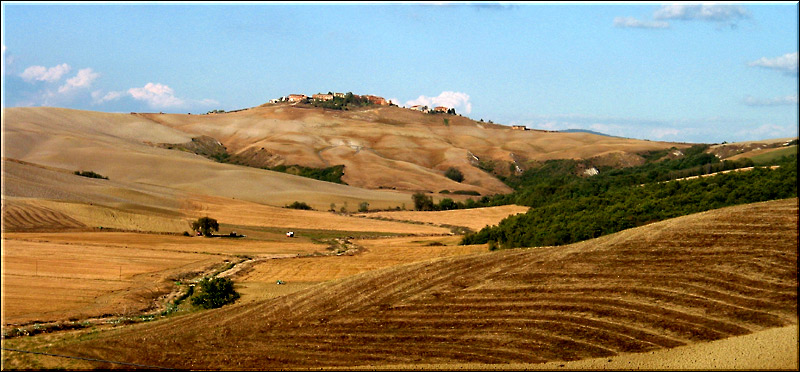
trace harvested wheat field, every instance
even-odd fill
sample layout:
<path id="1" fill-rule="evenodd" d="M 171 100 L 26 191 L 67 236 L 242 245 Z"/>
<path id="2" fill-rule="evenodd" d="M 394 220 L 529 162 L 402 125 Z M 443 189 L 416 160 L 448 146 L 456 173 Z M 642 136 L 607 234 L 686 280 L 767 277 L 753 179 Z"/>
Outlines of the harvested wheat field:
<path id="1" fill-rule="evenodd" d="M 442 211 L 392 211 L 357 214 L 361 216 L 372 218 L 405 221 L 411 221 L 437 225 L 463 226 L 476 231 L 481 229 L 486 226 L 490 226 L 498 224 L 501 220 L 511 215 L 527 212 L 530 208 L 528 207 L 513 205 L 500 206 L 475 209 L 454 210 Z"/>
<path id="2" fill-rule="evenodd" d="M 509 250 L 442 258 L 367 272 L 327 282 L 264 301 L 240 303 L 210 311 L 69 338 L 41 350 L 46 352 L 162 367 L 201 369 L 299 369 L 403 366 L 409 369 L 435 366 L 440 369 L 511 366 L 516 369 L 537 368 L 541 363 L 592 360 L 659 352 L 740 336 L 763 335 L 761 331 L 797 325 L 797 286 L 798 198 L 731 207 L 659 222 L 569 246 Z M 715 361 L 699 359 L 676 364 L 649 364 L 664 369 L 702 369 L 715 367 Z M 785 361 L 770 367 L 792 369 L 798 366 L 790 354 Z M 125 365 L 96 363 L 93 368 L 117 368 Z"/>

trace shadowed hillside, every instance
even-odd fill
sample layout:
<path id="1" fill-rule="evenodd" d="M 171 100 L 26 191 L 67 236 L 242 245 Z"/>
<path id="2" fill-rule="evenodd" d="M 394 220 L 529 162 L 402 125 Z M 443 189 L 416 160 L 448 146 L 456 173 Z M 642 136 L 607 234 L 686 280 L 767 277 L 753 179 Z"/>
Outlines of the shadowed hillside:
<path id="1" fill-rule="evenodd" d="M 626 352 L 646 352 L 743 335 L 769 328 L 797 324 L 797 287 L 798 199 L 794 198 L 721 209 L 663 221 L 569 246 L 510 250 L 451 258 L 389 268 L 320 284 L 307 290 L 258 303 L 244 303 L 179 318 L 114 330 L 50 351 L 63 354 L 164 367 L 203 369 L 263 369 L 430 364 L 453 367 L 452 363 L 537 363 L 611 356 Z"/>

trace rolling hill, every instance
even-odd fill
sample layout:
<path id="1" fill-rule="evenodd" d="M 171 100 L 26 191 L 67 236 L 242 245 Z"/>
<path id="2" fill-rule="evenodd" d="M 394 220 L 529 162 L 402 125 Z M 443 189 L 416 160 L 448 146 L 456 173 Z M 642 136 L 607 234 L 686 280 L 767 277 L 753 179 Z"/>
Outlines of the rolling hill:
<path id="1" fill-rule="evenodd" d="M 119 181 L 164 186 L 183 191 L 244 198 L 274 205 L 279 202 L 269 199 L 290 191 L 314 191 L 319 194 L 341 194 L 350 189 L 312 183 L 268 172 L 213 162 L 189 152 L 163 148 L 169 145 L 179 147 L 199 138 L 215 141 L 232 157 L 245 165 L 266 167 L 284 164 L 318 168 L 344 165 L 343 181 L 349 185 L 368 190 L 389 189 L 411 191 L 470 190 L 483 195 L 510 192 L 510 187 L 475 165 L 494 161 L 496 172 L 507 173 L 514 165 L 524 169 L 533 163 L 556 158 L 609 158 L 612 163 L 635 162 L 638 152 L 674 147 L 683 148 L 688 144 L 643 141 L 586 134 L 531 131 L 514 131 L 505 126 L 478 122 L 458 115 L 433 115 L 396 107 L 383 106 L 341 111 L 285 104 L 266 104 L 232 113 L 199 115 L 139 113 L 115 114 L 45 107 L 29 108 L 6 108 L 3 113 L 5 142 L 4 157 L 67 170 L 91 170 Z M 464 173 L 464 182 L 458 183 L 443 175 L 450 166 Z M 367 194 L 374 200 L 397 201 L 399 195 L 384 192 Z M 269 188 L 269 198 L 258 192 Z"/>
<path id="2" fill-rule="evenodd" d="M 728 338 L 797 324 L 797 291 L 798 199 L 794 198 L 721 209 L 664 221 L 568 246 L 510 250 L 447 258 L 388 268 L 319 284 L 303 291 L 260 302 L 243 303 L 164 321 L 111 330 L 49 350 L 61 354 L 162 367 L 202 369 L 291 369 L 399 365 L 412 370 L 417 364 L 449 369 L 464 365 L 475 366 L 514 363 L 515 369 L 542 363 L 613 357 L 627 353 L 647 353 Z M 679 366 L 667 364 L 661 368 L 706 368 L 698 362 Z"/>

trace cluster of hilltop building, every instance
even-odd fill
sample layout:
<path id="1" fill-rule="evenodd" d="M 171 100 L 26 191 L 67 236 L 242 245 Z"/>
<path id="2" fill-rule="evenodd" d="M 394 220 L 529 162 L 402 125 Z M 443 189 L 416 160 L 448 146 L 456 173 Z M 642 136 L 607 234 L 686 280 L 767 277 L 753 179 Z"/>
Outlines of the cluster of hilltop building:
<path id="1" fill-rule="evenodd" d="M 273 103 L 285 102 L 294 103 L 307 102 L 311 100 L 326 101 L 330 101 L 336 98 L 345 98 L 349 94 L 354 98 L 361 100 L 366 100 L 377 105 L 395 105 L 397 104 L 380 96 L 368 95 L 357 95 L 350 93 L 328 93 L 328 94 L 319 93 L 311 95 L 310 97 L 304 94 L 289 94 L 288 96 L 272 99 L 268 102 Z M 425 112 L 432 112 L 455 113 L 454 109 L 442 106 L 431 108 L 421 105 L 415 105 L 408 108 L 415 110 Z"/>
<path id="2" fill-rule="evenodd" d="M 302 102 L 306 102 L 310 100 L 329 101 L 334 99 L 335 97 L 340 98 L 345 98 L 348 93 L 331 93 L 325 94 L 320 93 L 310 96 L 310 97 L 304 94 L 290 94 L 287 96 L 270 100 L 269 103 L 288 102 L 293 103 Z M 357 95 L 350 93 L 355 99 L 364 99 L 374 104 L 381 105 L 388 105 L 392 103 L 391 101 L 387 101 L 385 98 L 372 95 Z"/>

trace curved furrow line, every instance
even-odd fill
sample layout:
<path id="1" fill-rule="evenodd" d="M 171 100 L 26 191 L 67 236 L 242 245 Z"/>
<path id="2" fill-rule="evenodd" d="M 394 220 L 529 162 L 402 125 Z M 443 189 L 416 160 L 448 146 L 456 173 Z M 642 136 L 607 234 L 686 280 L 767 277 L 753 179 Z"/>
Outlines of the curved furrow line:
<path id="1" fill-rule="evenodd" d="M 4 217 L 4 219 L 8 219 L 9 222 L 16 223 L 16 226 L 24 228 L 27 227 L 33 227 L 37 225 L 36 221 L 26 214 L 22 208 L 17 207 L 7 213 Z"/>
<path id="2" fill-rule="evenodd" d="M 554 278 L 572 279 L 574 281 L 584 282 L 588 280 L 614 281 L 641 280 L 647 282 L 659 282 L 663 280 L 683 280 L 705 284 L 712 284 L 729 292 L 755 294 L 761 294 L 766 291 L 778 294 L 791 294 L 797 292 L 797 286 L 790 283 L 778 283 L 767 280 L 757 280 L 734 273 L 709 269 L 698 271 L 677 273 L 663 272 L 650 273 L 617 271 L 612 273 L 582 273 L 555 271 L 499 275 L 492 279 L 496 282 L 509 282 L 508 286 L 518 288 L 523 291 L 528 288 L 527 284 L 534 283 L 545 283 L 549 285 L 555 285 L 559 283 L 548 283 Z M 541 287 L 546 284 L 537 284 Z"/>
<path id="3" fill-rule="evenodd" d="M 708 300 L 711 304 L 718 303 L 727 305 L 728 312 L 723 312 L 726 316 L 730 312 L 738 314 L 752 320 L 759 320 L 759 324 L 767 326 L 779 326 L 785 323 L 780 316 L 768 313 L 775 311 L 784 312 L 788 315 L 796 314 L 796 305 L 797 299 L 796 295 L 771 296 L 764 299 L 751 298 L 712 290 L 691 284 L 686 284 L 682 282 L 668 283 L 668 285 L 676 284 L 668 288 L 685 288 L 690 287 L 695 290 L 688 291 L 700 301 Z M 520 291 L 516 289 L 497 289 L 490 292 L 478 290 L 465 292 L 453 298 L 463 302 L 487 299 L 506 301 L 512 301 L 523 295 L 539 296 L 544 294 L 551 295 L 593 296 L 599 293 L 609 295 L 636 291 L 629 291 L 627 286 L 620 288 L 611 286 L 607 287 L 578 288 L 570 287 L 562 288 L 551 286 L 547 288 L 526 289 L 528 291 Z M 662 302 L 665 298 L 654 293 L 647 296 Z M 682 298 L 681 291 L 671 298 L 679 298 L 683 300 L 691 300 Z"/>
<path id="4" fill-rule="evenodd" d="M 750 330 L 741 326 L 711 318 L 696 315 L 660 306 L 655 306 L 621 300 L 597 298 L 583 298 L 548 296 L 548 298 L 529 299 L 525 301 L 514 299 L 507 303 L 500 303 L 494 300 L 489 304 L 483 304 L 473 301 L 462 304 L 417 304 L 413 306 L 421 308 L 418 312 L 422 313 L 457 316 L 473 311 L 484 312 L 496 312 L 507 316 L 513 314 L 526 311 L 535 315 L 537 311 L 549 310 L 554 311 L 580 313 L 578 312 L 595 313 L 600 316 L 624 320 L 624 316 L 614 317 L 614 313 L 625 311 L 644 315 L 650 323 L 644 324 L 654 324 L 667 329 L 677 327 L 673 326 L 665 327 L 671 323 L 679 322 L 677 329 L 685 328 L 680 325 L 691 325 L 689 335 L 709 334 L 710 338 L 703 339 L 706 341 L 718 339 L 727 336 L 749 334 Z M 411 308 L 402 310 L 410 312 Z"/>
<path id="5" fill-rule="evenodd" d="M 401 329 L 405 332 L 417 331 L 426 333 L 437 332 L 444 332 L 450 334 L 458 334 L 462 337 L 476 335 L 487 332 L 505 333 L 514 332 L 512 328 L 529 331 L 534 328 L 541 332 L 547 332 L 550 336 L 570 339 L 620 352 L 641 352 L 661 348 L 665 345 L 678 345 L 683 344 L 678 341 L 665 342 L 661 339 L 654 342 L 637 338 L 631 335 L 611 329 L 607 323 L 581 321 L 573 317 L 555 315 L 548 317 L 533 317 L 506 319 L 496 318 L 489 320 L 484 319 L 466 320 L 456 322 L 446 321 L 430 317 L 417 320 L 411 319 L 404 321 L 400 320 L 381 322 L 382 328 L 395 329 Z M 351 331 L 355 324 L 339 324 L 345 332 Z M 646 337 L 652 340 L 656 337 Z"/>
<path id="6" fill-rule="evenodd" d="M 30 208 L 20 208 L 18 215 L 25 220 L 30 222 L 31 227 L 42 226 L 63 226 L 65 221 L 59 221 L 53 216 L 53 212 L 44 208 L 32 207 Z"/>
<path id="7" fill-rule="evenodd" d="M 603 345 L 581 340 L 550 332 L 543 332 L 536 330 L 531 325 L 530 329 L 523 329 L 512 332 L 505 330 L 497 332 L 489 330 L 472 338 L 455 338 L 447 334 L 430 334 L 437 329 L 424 328 L 420 329 L 402 329 L 400 334 L 395 333 L 391 334 L 376 333 L 371 329 L 365 329 L 362 334 L 358 329 L 349 328 L 342 330 L 347 339 L 335 341 L 341 344 L 348 345 L 352 343 L 354 347 L 363 347 L 368 348 L 372 345 L 383 345 L 389 349 L 392 354 L 396 354 L 398 349 L 406 348 L 410 345 L 418 345 L 429 350 L 432 343 L 438 344 L 437 348 L 445 351 L 462 346 L 472 350 L 475 343 L 482 342 L 487 345 L 482 348 L 489 355 L 496 355 L 497 344 L 492 339 L 480 341 L 486 337 L 487 332 L 491 334 L 502 334 L 505 347 L 518 350 L 535 351 L 539 356 L 550 354 L 550 361 L 554 358 L 563 358 L 564 353 L 567 349 L 577 357 L 596 357 L 612 355 L 617 353 Z M 295 338 L 287 339 L 287 343 L 295 347 L 304 343 L 309 343 L 309 337 L 299 336 Z M 514 352 L 514 358 L 528 355 L 524 353 Z"/>
<path id="8" fill-rule="evenodd" d="M 363 333 L 349 333 L 346 339 L 334 337 L 319 341 L 327 345 L 336 345 L 342 353 L 346 353 L 349 357 L 353 354 L 362 354 L 370 358 L 379 358 L 383 363 L 387 360 L 405 356 L 413 356 L 405 361 L 411 362 L 416 361 L 418 355 L 427 354 L 443 362 L 505 363 L 512 361 L 523 363 L 533 363 L 545 361 L 540 357 L 530 352 L 541 348 L 535 343 L 526 343 L 524 348 L 517 345 L 510 347 L 498 346 L 496 340 L 477 338 L 467 338 L 455 340 L 450 335 L 435 335 L 421 334 L 414 337 L 403 337 L 399 340 L 375 338 L 375 334 Z"/>
<path id="9" fill-rule="evenodd" d="M 471 317 L 459 315 L 456 321 L 443 321 L 439 315 L 428 316 L 396 314 L 380 320 L 387 327 L 405 327 L 416 322 L 428 324 L 436 323 L 440 328 L 453 328 L 458 327 L 462 329 L 473 330 L 492 328 L 503 328 L 511 324 L 539 320 L 545 320 L 568 323 L 589 327 L 612 334 L 637 340 L 657 347 L 668 348 L 684 345 L 685 343 L 676 339 L 652 333 L 643 327 L 634 328 L 630 323 L 615 322 L 603 319 L 589 318 L 585 314 L 570 314 L 563 312 L 542 312 L 532 316 L 525 314 L 518 316 L 495 316 L 483 314 L 467 314 L 475 316 Z"/>
<path id="10" fill-rule="evenodd" d="M 754 273 L 747 273 L 742 270 L 719 270 L 712 268 L 703 268 L 704 274 L 719 278 L 724 280 L 760 290 L 770 290 L 782 293 L 797 292 L 797 283 L 795 277 L 777 277 L 774 275 L 761 275 L 757 278 L 752 277 Z"/>
<path id="11" fill-rule="evenodd" d="M 331 361 L 341 360 L 344 353 L 350 360 L 355 355 L 361 354 L 367 357 L 365 361 L 371 359 L 383 362 L 413 362 L 420 355 L 429 355 L 436 359 L 452 362 L 477 361 L 484 363 L 501 363 L 511 361 L 531 363 L 543 361 L 541 357 L 534 356 L 530 351 L 539 347 L 537 343 L 521 341 L 527 347 L 498 347 L 496 340 L 484 338 L 472 338 L 454 339 L 452 335 L 412 332 L 404 329 L 402 334 L 393 334 L 389 335 L 373 333 L 368 330 L 348 329 L 343 333 L 337 333 L 333 331 L 325 332 L 325 336 L 321 337 L 317 334 L 292 334 L 292 336 L 282 338 L 274 344 L 276 349 L 289 348 L 300 356 L 305 358 L 312 352 L 316 357 L 320 353 L 329 353 Z M 260 345 L 255 345 L 254 349 L 261 349 Z M 281 355 L 286 356 L 282 350 Z"/>
<path id="12" fill-rule="evenodd" d="M 392 272 L 394 279 L 383 285 L 375 285 L 373 280 L 360 287 L 365 288 L 373 288 L 368 295 L 359 296 L 359 301 L 350 301 L 341 311 L 354 311 L 388 302 L 395 302 L 404 298 L 410 300 L 421 295 L 436 287 L 470 272 L 471 277 L 477 277 L 476 282 L 483 279 L 479 273 L 496 267 L 496 263 L 491 260 L 480 261 L 473 258 L 454 260 L 438 261 L 425 265 L 410 265 L 400 272 Z M 352 291 L 352 287 L 344 288 L 348 293 Z M 420 266 L 425 268 L 420 276 Z"/>
<path id="13" fill-rule="evenodd" d="M 774 303 L 759 299 L 753 299 L 727 294 L 680 282 L 671 283 L 662 281 L 658 286 L 616 286 L 565 288 L 551 287 L 530 293 L 534 295 L 549 294 L 569 294 L 575 296 L 594 296 L 599 294 L 608 297 L 621 294 L 633 295 L 658 301 L 665 301 L 671 304 L 689 308 L 700 309 L 709 314 L 721 314 L 742 321 L 757 321 L 759 325 L 770 327 L 785 325 L 781 318 L 763 310 L 783 310 L 792 313 L 796 313 L 796 297 L 788 299 L 793 302 Z M 475 297 L 466 292 L 461 298 L 471 299 L 476 297 L 481 298 L 480 293 Z M 683 288 L 680 292 L 671 288 Z"/>
<path id="14" fill-rule="evenodd" d="M 719 332 L 708 326 L 701 325 L 683 320 L 668 318 L 655 314 L 606 306 L 540 304 L 527 306 L 518 312 L 514 310 L 508 310 L 508 307 L 500 308 L 487 307 L 481 308 L 481 314 L 488 314 L 492 312 L 498 312 L 502 314 L 499 319 L 495 316 L 480 316 L 476 318 L 476 324 L 493 321 L 508 322 L 512 319 L 533 319 L 553 317 L 562 317 L 566 320 L 572 319 L 578 323 L 582 320 L 575 320 L 590 316 L 599 321 L 623 324 L 643 330 L 649 333 L 656 333 L 664 339 L 653 340 L 654 344 L 662 343 L 666 344 L 675 343 L 684 344 L 692 340 L 712 341 L 726 336 L 730 333 Z M 421 319 L 439 319 L 443 314 L 425 312 L 419 312 L 407 311 L 408 315 Z M 464 312 L 452 312 L 445 315 L 450 317 L 465 318 L 471 315 L 465 306 Z"/>

